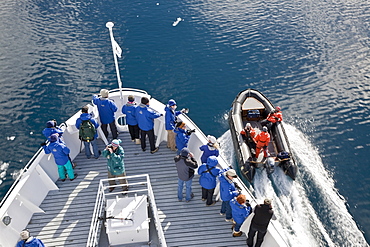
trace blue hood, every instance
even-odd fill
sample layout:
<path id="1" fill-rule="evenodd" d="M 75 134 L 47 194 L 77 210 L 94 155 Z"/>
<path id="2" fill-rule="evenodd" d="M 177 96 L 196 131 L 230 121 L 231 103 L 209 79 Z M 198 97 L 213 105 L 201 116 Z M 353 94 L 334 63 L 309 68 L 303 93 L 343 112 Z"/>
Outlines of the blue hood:
<path id="1" fill-rule="evenodd" d="M 217 157 L 215 156 L 210 156 L 209 158 L 208 156 L 207 163 L 207 164 L 209 167 L 213 167 L 217 165 L 218 163 Z"/>
<path id="2" fill-rule="evenodd" d="M 91 114 L 89 113 L 82 113 L 80 116 L 80 117 L 82 121 L 89 120 L 92 118 Z"/>
<path id="3" fill-rule="evenodd" d="M 166 111 L 172 112 L 173 114 L 173 110 L 167 105 L 166 106 L 164 109 Z"/>

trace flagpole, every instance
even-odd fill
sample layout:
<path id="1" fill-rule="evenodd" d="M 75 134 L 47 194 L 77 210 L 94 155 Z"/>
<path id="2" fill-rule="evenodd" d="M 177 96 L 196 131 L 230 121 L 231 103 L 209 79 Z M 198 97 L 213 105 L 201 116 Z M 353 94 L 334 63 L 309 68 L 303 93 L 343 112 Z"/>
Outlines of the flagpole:
<path id="1" fill-rule="evenodd" d="M 122 83 L 120 77 L 118 62 L 116 50 L 116 43 L 114 39 L 113 32 L 112 27 L 113 29 L 114 23 L 112 22 L 108 22 L 107 21 L 106 26 L 109 30 L 112 47 L 113 54 L 115 65 L 117 77 L 119 89 L 120 91 L 120 97 L 123 101 L 122 90 Z"/>

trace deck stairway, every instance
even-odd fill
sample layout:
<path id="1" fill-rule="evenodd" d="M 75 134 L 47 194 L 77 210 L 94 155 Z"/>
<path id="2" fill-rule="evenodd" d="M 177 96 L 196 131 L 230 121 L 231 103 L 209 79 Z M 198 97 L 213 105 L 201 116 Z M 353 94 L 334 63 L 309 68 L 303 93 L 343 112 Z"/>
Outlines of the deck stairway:
<path id="1" fill-rule="evenodd" d="M 177 174 L 173 159 L 176 153 L 166 148 L 166 143 L 162 143 L 157 153 L 152 154 L 148 151 L 142 153 L 140 145 L 136 145 L 131 141 L 127 132 L 119 134 L 123 141 L 122 145 L 125 151 L 125 163 L 127 175 L 149 174 L 154 193 L 160 219 L 161 219 L 167 245 L 171 247 L 180 246 L 246 246 L 245 236 L 233 238 L 230 223 L 224 221 L 224 216 L 218 215 L 222 202 L 218 202 L 213 206 L 207 208 L 201 198 L 201 190 L 197 174 L 193 180 L 193 191 L 195 198 L 188 203 L 177 201 Z M 87 239 L 97 191 L 100 179 L 107 178 L 106 165 L 106 160 L 102 157 L 98 159 L 86 159 L 83 151 L 73 160 L 77 165 L 75 170 L 79 175 L 74 181 L 56 182 L 60 190 L 50 192 L 40 207 L 46 212 L 34 215 L 27 227 L 33 235 L 41 239 L 47 247 L 60 246 L 85 246 Z M 103 143 L 99 140 L 100 149 L 104 148 Z"/>

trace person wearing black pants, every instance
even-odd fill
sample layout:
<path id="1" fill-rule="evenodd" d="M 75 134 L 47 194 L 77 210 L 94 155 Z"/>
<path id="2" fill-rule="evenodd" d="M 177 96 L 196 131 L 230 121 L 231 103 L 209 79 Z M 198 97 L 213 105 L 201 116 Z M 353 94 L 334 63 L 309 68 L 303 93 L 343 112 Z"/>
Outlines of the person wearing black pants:
<path id="1" fill-rule="evenodd" d="M 109 125 L 110 129 L 112 133 L 112 137 L 113 139 L 117 139 L 118 137 L 118 131 L 115 123 L 115 119 L 113 122 L 109 123 L 109 124 L 103 124 L 102 122 L 101 127 L 103 132 L 106 138 L 108 138 L 108 133 L 109 135 L 108 129 L 108 125 Z"/>
<path id="2" fill-rule="evenodd" d="M 135 110 L 135 114 L 138 124 L 139 127 L 141 131 L 141 145 L 142 151 L 146 152 L 146 136 L 148 135 L 151 151 L 152 154 L 158 151 L 158 147 L 155 147 L 154 123 L 154 119 L 162 116 L 164 115 L 154 111 L 153 109 L 149 108 L 149 100 L 146 96 L 141 98 L 141 103 Z"/>
<path id="3" fill-rule="evenodd" d="M 260 204 L 255 207 L 254 212 L 255 214 L 251 222 L 251 223 L 248 234 L 247 242 L 247 246 L 249 247 L 253 247 L 254 236 L 258 231 L 257 236 L 257 240 L 255 246 L 256 247 L 260 247 L 267 232 L 268 225 L 271 219 L 271 218 L 275 219 L 272 208 L 270 199 L 264 199 L 264 204 Z"/>
<path id="4" fill-rule="evenodd" d="M 115 112 L 117 111 L 117 107 L 113 100 L 109 100 L 109 91 L 106 89 L 101 89 L 100 93 L 100 97 L 97 95 L 93 95 L 92 102 L 97 106 L 99 114 L 101 124 L 101 128 L 106 138 L 108 138 L 108 130 L 107 128 L 109 124 L 110 128 L 110 129 L 112 133 L 112 137 L 113 139 L 117 139 L 118 137 L 118 133 L 117 128 L 115 122 Z"/>
<path id="5" fill-rule="evenodd" d="M 155 150 L 156 149 L 155 144 L 155 140 L 154 129 L 152 129 L 147 131 L 141 130 L 141 147 L 144 152 L 146 149 L 146 136 L 148 136 L 150 147 L 151 152 Z"/>
<path id="6" fill-rule="evenodd" d="M 207 158 L 207 163 L 202 164 L 199 168 L 198 171 L 199 176 L 200 174 L 199 182 L 202 187 L 202 200 L 206 202 L 206 206 L 210 206 L 214 205 L 217 201 L 213 201 L 213 196 L 216 185 L 217 178 L 222 171 L 222 170 L 216 167 L 218 163 L 217 157 L 215 156 L 211 156 Z"/>

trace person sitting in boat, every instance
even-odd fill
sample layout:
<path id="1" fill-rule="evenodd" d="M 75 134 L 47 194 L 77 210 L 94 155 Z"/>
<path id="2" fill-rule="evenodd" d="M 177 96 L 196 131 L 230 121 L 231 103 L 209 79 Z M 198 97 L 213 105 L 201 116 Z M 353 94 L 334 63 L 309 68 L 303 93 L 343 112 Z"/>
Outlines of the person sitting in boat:
<path id="1" fill-rule="evenodd" d="M 119 139 L 114 139 L 102 152 L 102 156 L 107 157 L 108 178 L 119 178 L 119 182 L 123 185 L 122 187 L 123 191 L 127 191 L 128 189 L 126 176 L 124 162 L 124 149 L 120 146 L 121 140 Z M 109 180 L 109 184 L 110 186 L 114 186 L 116 185 L 116 181 L 114 180 Z M 112 192 L 115 188 L 116 187 L 110 187 L 108 192 Z"/>
<path id="2" fill-rule="evenodd" d="M 262 129 L 262 132 L 261 132 L 257 135 L 255 139 L 256 145 L 256 152 L 255 157 L 257 160 L 261 150 L 262 148 L 263 150 L 265 159 L 266 158 L 268 157 L 268 145 L 270 141 L 270 134 L 268 133 L 268 129 L 265 125 Z"/>
<path id="3" fill-rule="evenodd" d="M 202 201 L 206 201 L 206 206 L 210 206 L 214 205 L 217 201 L 213 201 L 213 196 L 216 185 L 216 179 L 222 171 L 222 170 L 216 167 L 218 163 L 217 157 L 215 156 L 211 156 L 207 158 L 207 163 L 202 164 L 199 168 L 198 171 L 199 176 L 200 174 L 199 182 L 202 188 Z"/>
<path id="4" fill-rule="evenodd" d="M 21 239 L 17 244 L 16 247 L 45 247 L 45 246 L 41 240 L 32 236 L 30 236 L 30 234 L 29 230 L 25 229 L 26 230 L 21 231 L 20 235 Z"/>
<path id="5" fill-rule="evenodd" d="M 239 195 L 240 194 L 238 190 L 237 190 L 233 181 L 234 180 L 232 179 L 237 177 L 236 173 L 234 169 L 230 169 L 223 175 L 219 176 L 220 184 L 220 195 L 222 202 L 221 210 L 220 211 L 220 215 L 226 215 L 225 221 L 228 222 L 233 222 L 232 216 L 232 212 L 230 204 L 230 200 Z"/>
<path id="6" fill-rule="evenodd" d="M 232 216 L 235 222 L 235 224 L 233 227 L 233 231 L 232 236 L 235 237 L 240 237 L 243 233 L 240 229 L 246 218 L 251 214 L 252 210 L 251 206 L 247 200 L 246 201 L 246 196 L 242 194 L 241 194 L 229 201 L 231 208 L 232 212 Z"/>
<path id="7" fill-rule="evenodd" d="M 71 162 L 69 158 L 70 149 L 65 145 L 65 143 L 59 141 L 59 139 L 58 134 L 52 134 L 50 137 L 50 142 L 47 146 L 45 142 L 41 144 L 46 154 L 48 154 L 52 153 L 54 157 L 56 163 L 58 167 L 58 171 L 59 177 L 63 182 L 66 180 L 66 171 L 67 173 L 69 178 L 72 182 L 77 176 L 78 175 L 74 173 L 74 170 Z"/>
<path id="8" fill-rule="evenodd" d="M 250 149 L 251 149 L 252 153 L 255 153 L 256 145 L 254 138 L 256 137 L 256 130 L 252 127 L 250 123 L 248 123 L 244 126 L 246 127 L 239 133 L 241 134 L 243 139 Z"/>
<path id="9" fill-rule="evenodd" d="M 209 156 L 213 156 L 211 155 L 218 157 L 219 155 L 219 144 L 218 144 L 216 139 L 214 136 L 208 135 L 207 137 L 208 141 L 207 144 L 203 145 L 199 147 L 202 152 L 203 150 L 203 153 L 201 157 L 201 161 L 202 163 L 206 163 Z"/>
<path id="10" fill-rule="evenodd" d="M 179 155 L 181 150 L 186 147 L 188 146 L 188 141 L 189 143 L 190 135 L 196 130 L 186 130 L 186 124 L 183 122 L 178 122 L 174 131 L 176 134 L 176 138 L 175 140 L 177 149 L 177 155 Z"/>
<path id="11" fill-rule="evenodd" d="M 176 128 L 177 116 L 181 114 L 186 112 L 186 109 L 182 109 L 181 111 L 176 111 L 177 105 L 176 101 L 172 99 L 171 98 L 165 108 L 165 127 L 168 134 L 167 137 L 167 147 L 171 149 L 172 151 L 176 151 L 175 135 L 174 130 Z"/>
<path id="12" fill-rule="evenodd" d="M 46 127 L 42 132 L 45 137 L 50 143 L 50 138 L 52 134 L 58 134 L 60 143 L 61 142 L 63 142 L 62 138 L 61 138 L 63 134 L 63 130 L 61 128 L 57 127 L 57 123 L 56 120 L 51 120 L 46 122 Z"/>
<path id="13" fill-rule="evenodd" d="M 275 109 L 275 110 L 268 114 L 267 118 L 265 120 L 261 121 L 262 126 L 267 126 L 269 130 L 272 126 L 278 122 L 284 121 L 283 120 L 283 116 L 281 111 L 281 107 L 279 106 L 278 105 Z"/>
<path id="14" fill-rule="evenodd" d="M 140 144 L 140 136 L 139 138 L 140 130 L 138 124 L 138 122 L 135 115 L 135 112 L 137 105 L 136 101 L 135 103 L 135 98 L 132 94 L 128 96 L 128 101 L 122 108 L 122 113 L 126 115 L 126 120 L 131 138 L 131 140 L 137 144 Z"/>
<path id="15" fill-rule="evenodd" d="M 97 97 L 99 96 L 94 94 L 92 98 L 93 104 L 97 105 L 101 123 L 101 128 L 106 138 L 108 138 L 108 124 L 110 127 L 110 129 L 112 133 L 112 138 L 117 140 L 118 136 L 118 132 L 115 121 L 115 112 L 117 111 L 117 107 L 113 100 L 108 99 L 109 95 L 109 91 L 106 89 L 101 89 L 100 93 L 101 97 Z"/>

